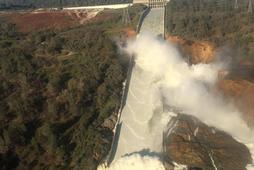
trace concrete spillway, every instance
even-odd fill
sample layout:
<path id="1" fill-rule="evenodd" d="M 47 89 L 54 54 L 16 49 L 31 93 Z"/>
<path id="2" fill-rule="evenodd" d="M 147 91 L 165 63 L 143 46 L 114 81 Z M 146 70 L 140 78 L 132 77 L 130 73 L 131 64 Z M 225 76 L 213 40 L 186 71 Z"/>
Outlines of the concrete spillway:
<path id="1" fill-rule="evenodd" d="M 145 18 L 142 24 L 140 32 L 141 33 L 148 31 L 154 35 L 164 35 L 164 17 L 165 9 L 163 8 L 154 8 L 156 9 L 151 9 L 151 10 Z"/>
<path id="2" fill-rule="evenodd" d="M 129 89 L 125 105 L 122 111 L 121 117 L 119 123 L 121 125 L 119 137 L 116 146 L 116 150 L 114 156 L 113 161 L 118 159 L 122 156 L 148 149 L 152 152 L 161 152 L 161 140 L 162 136 L 159 136 L 155 133 L 158 127 L 153 127 L 152 117 L 153 119 L 156 113 L 161 112 L 162 108 L 158 107 L 155 111 L 155 105 L 152 96 L 154 90 L 153 85 L 151 78 L 147 73 L 142 71 L 139 67 L 134 65 L 131 75 L 131 79 L 129 85 Z M 164 35 L 164 8 L 159 8 L 157 9 L 152 9 L 145 18 L 142 24 L 140 32 L 149 32 L 155 35 Z M 153 136 L 156 134 L 157 136 Z"/>

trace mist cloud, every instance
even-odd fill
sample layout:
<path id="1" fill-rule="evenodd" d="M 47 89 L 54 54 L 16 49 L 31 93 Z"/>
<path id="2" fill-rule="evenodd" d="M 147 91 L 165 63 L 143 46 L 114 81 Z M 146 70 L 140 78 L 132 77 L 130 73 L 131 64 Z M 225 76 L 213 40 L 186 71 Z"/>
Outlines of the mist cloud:
<path id="1" fill-rule="evenodd" d="M 108 170 L 164 170 L 164 167 L 162 163 L 158 157 L 144 156 L 142 156 L 138 154 L 133 154 L 133 155 L 120 158 L 118 161 L 112 163 Z"/>
<path id="2" fill-rule="evenodd" d="M 205 64 L 188 65 L 175 47 L 171 44 L 156 38 L 148 34 L 140 34 L 136 39 L 129 42 L 127 46 L 126 50 L 130 55 L 135 54 L 136 67 L 138 67 L 148 74 L 149 74 L 153 82 L 154 91 L 154 100 L 164 100 L 157 103 L 164 102 L 166 105 L 175 107 L 181 110 L 186 114 L 195 116 L 208 125 L 215 127 L 228 133 L 234 137 L 237 140 L 244 143 L 249 148 L 252 155 L 254 155 L 254 131 L 249 128 L 243 120 L 239 111 L 233 104 L 224 100 L 223 97 L 215 93 L 215 85 L 218 77 L 218 73 L 225 65 L 221 62 L 217 62 Z M 146 169 L 162 169 L 159 159 L 151 157 L 142 157 L 138 155 L 131 156 L 122 158 L 111 165 L 110 169 L 115 170 L 124 170 L 125 165 L 131 169 L 135 170 L 137 166 L 139 170 Z M 167 121 L 169 121 L 169 117 L 164 114 L 161 114 L 160 121 L 153 121 L 153 126 L 161 126 L 165 127 Z M 249 170 L 254 167 L 248 166 Z M 158 131 L 155 133 L 164 133 Z M 157 96 L 163 96 L 160 98 Z"/>

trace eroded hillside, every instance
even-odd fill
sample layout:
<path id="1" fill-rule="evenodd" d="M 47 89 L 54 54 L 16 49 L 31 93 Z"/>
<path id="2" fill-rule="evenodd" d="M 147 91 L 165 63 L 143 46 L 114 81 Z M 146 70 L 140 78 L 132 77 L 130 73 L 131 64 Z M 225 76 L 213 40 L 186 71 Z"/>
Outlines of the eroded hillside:
<path id="1" fill-rule="evenodd" d="M 179 0 L 173 0 L 168 3 L 167 18 L 167 33 L 168 40 L 177 44 L 185 57 L 189 62 L 194 64 L 199 63 L 207 63 L 219 58 L 226 61 L 229 65 L 227 69 L 221 71 L 220 79 L 217 86 L 222 90 L 225 96 L 233 99 L 237 104 L 243 113 L 246 121 L 254 123 L 254 117 L 253 112 L 254 108 L 252 102 L 251 102 L 254 97 L 252 87 L 254 79 L 253 68 L 254 70 L 254 37 L 253 26 L 254 13 L 247 13 L 247 5 L 245 1 L 239 1 L 239 8 L 234 10 L 234 2 L 230 0 L 220 1 L 222 2 L 208 0 L 199 2 L 195 1 Z"/>

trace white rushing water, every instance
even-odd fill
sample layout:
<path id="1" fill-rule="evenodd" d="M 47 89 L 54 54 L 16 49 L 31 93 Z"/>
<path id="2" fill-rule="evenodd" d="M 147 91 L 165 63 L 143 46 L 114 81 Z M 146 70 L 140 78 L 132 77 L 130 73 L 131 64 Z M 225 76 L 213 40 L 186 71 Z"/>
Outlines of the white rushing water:
<path id="1" fill-rule="evenodd" d="M 124 108 L 119 122 L 121 125 L 121 129 L 117 147 L 114 159 L 109 169 L 120 170 L 130 169 L 135 170 L 140 170 L 144 169 L 149 170 L 164 170 L 164 167 L 158 155 L 162 150 L 162 134 L 164 127 L 168 122 L 170 115 L 171 114 L 162 112 L 162 103 L 160 97 L 162 96 L 155 96 L 159 89 L 155 85 L 154 79 L 138 65 L 135 65 L 132 72 L 126 104 Z M 160 35 L 164 36 L 164 8 L 152 9 L 143 21 L 140 32 L 142 33 L 149 32 L 155 36 Z M 98 169 L 104 169 L 102 166 Z"/>
<path id="2" fill-rule="evenodd" d="M 189 66 L 181 56 L 175 47 L 168 43 L 157 39 L 150 35 L 142 34 L 135 41 L 130 43 L 128 47 L 128 51 L 135 54 L 137 56 L 136 63 L 142 70 L 148 74 L 151 79 L 155 81 L 154 88 L 159 89 L 157 94 L 153 94 L 153 98 L 157 101 L 159 95 L 166 104 L 182 109 L 186 113 L 197 117 L 203 122 L 226 132 L 231 135 L 237 140 L 245 144 L 249 149 L 253 158 L 254 154 L 254 131 L 250 129 L 241 117 L 241 112 L 231 103 L 224 100 L 222 96 L 210 89 L 216 89 L 216 84 L 218 76 L 219 70 L 223 69 L 225 65 L 221 62 L 216 62 L 208 64 L 198 64 Z M 248 170 L 253 169 L 253 165 L 248 165 Z M 159 125 L 155 123 L 157 127 Z"/>
<path id="3" fill-rule="evenodd" d="M 195 116 L 208 125 L 213 126 L 230 134 L 237 140 L 245 144 L 249 149 L 254 157 L 254 131 L 250 129 L 242 119 L 239 110 L 231 103 L 226 102 L 218 93 L 214 93 L 215 85 L 217 81 L 218 72 L 225 66 L 220 62 L 216 62 L 208 64 L 198 64 L 189 66 L 182 57 L 174 46 L 162 40 L 160 40 L 155 36 L 161 33 L 165 29 L 152 29 L 150 34 L 145 33 L 147 27 L 152 26 L 147 21 L 160 28 L 159 18 L 161 11 L 157 10 L 153 11 L 147 16 L 141 29 L 141 34 L 134 40 L 129 42 L 126 51 L 131 55 L 136 54 L 135 65 L 132 73 L 127 100 L 120 121 L 122 125 L 115 156 L 109 168 L 101 167 L 97 169 L 124 170 L 165 170 L 159 156 L 162 149 L 162 136 L 163 130 L 170 119 L 174 114 L 163 111 L 163 103 L 177 108 L 181 108 L 186 113 Z M 184 169 L 186 166 L 179 165 L 175 169 Z M 253 165 L 248 165 L 248 170 L 253 170 Z"/>
<path id="4" fill-rule="evenodd" d="M 120 123 L 122 123 L 121 131 L 116 153 L 114 159 L 116 160 L 123 156 L 134 152 L 138 152 L 144 149 L 148 149 L 152 152 L 161 152 L 161 140 L 162 136 L 154 136 L 157 135 L 156 131 L 164 129 L 157 128 L 159 127 L 154 128 L 152 120 L 157 115 L 153 115 L 156 107 L 158 114 L 162 113 L 161 108 L 162 110 L 160 99 L 155 99 L 153 94 L 157 94 L 157 88 L 153 86 L 153 80 L 148 73 L 143 71 L 137 64 L 133 69 L 126 104 L 122 112 Z M 153 35 L 163 34 L 164 30 L 163 15 L 165 9 L 152 9 L 144 21 L 141 28 L 141 32 L 144 30 L 148 30 L 153 31 Z M 150 25 L 155 23 L 155 25 Z"/>

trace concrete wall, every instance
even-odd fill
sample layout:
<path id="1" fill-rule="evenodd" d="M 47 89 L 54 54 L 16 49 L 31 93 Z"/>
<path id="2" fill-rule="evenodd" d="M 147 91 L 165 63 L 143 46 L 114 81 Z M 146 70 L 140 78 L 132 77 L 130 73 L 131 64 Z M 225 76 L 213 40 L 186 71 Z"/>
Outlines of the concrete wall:
<path id="1" fill-rule="evenodd" d="M 149 7 L 154 8 L 161 8 L 165 7 L 165 6 L 168 1 L 166 0 L 149 0 Z"/>
<path id="2" fill-rule="evenodd" d="M 133 0 L 133 4 L 143 4 L 148 5 L 149 1 L 150 0 Z"/>
<path id="3" fill-rule="evenodd" d="M 166 3 L 170 0 L 133 0 L 133 4 L 143 4 L 149 6 L 151 8 L 161 8 L 165 7 Z"/>
<path id="4" fill-rule="evenodd" d="M 132 6 L 132 3 L 126 3 L 128 4 L 123 4 L 109 5 L 105 5 L 93 6 L 89 6 L 73 7 L 68 7 L 62 9 L 64 10 L 76 10 L 91 9 L 114 9 L 125 8 L 129 6 Z"/>

